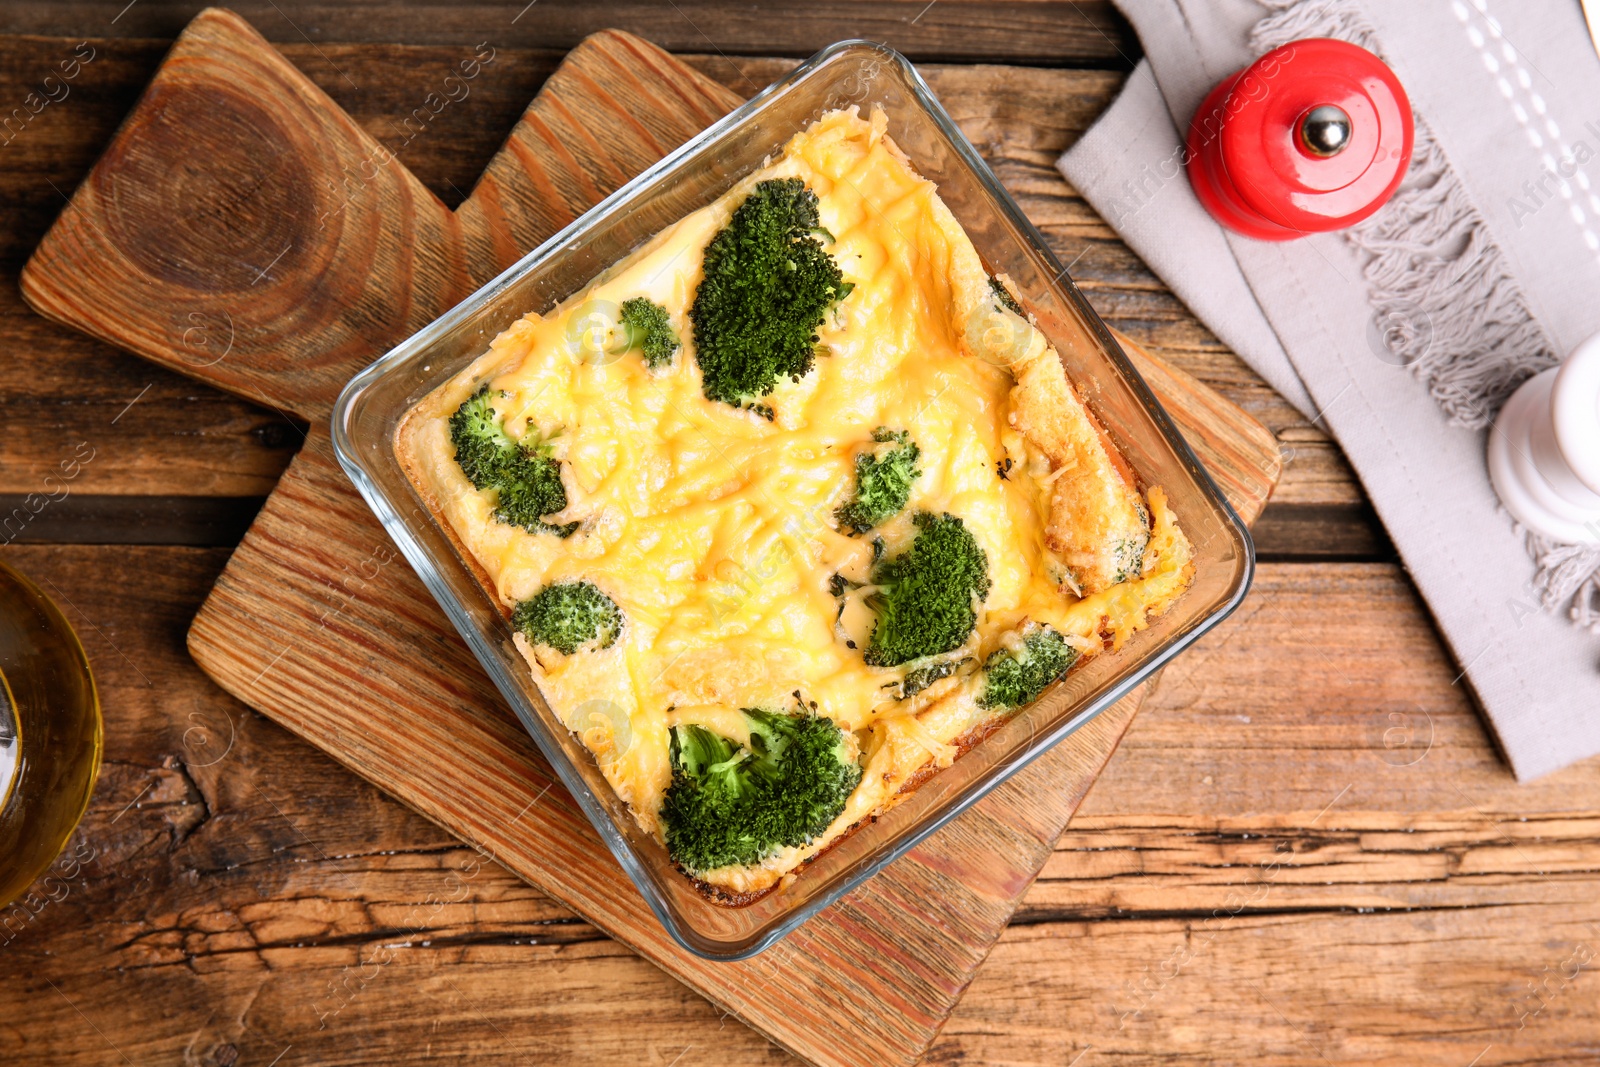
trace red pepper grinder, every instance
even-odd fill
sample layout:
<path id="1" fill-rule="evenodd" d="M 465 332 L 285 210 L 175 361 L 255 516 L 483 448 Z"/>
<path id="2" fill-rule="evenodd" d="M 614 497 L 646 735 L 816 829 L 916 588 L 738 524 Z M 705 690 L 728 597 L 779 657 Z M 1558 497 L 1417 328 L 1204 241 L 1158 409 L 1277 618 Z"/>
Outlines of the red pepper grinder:
<path id="1" fill-rule="evenodd" d="M 1322 38 L 1297 41 L 1274 50 L 1215 86 L 1195 114 L 1188 135 L 1188 174 L 1197 197 L 1218 222 L 1246 236 L 1275 242 L 1348 227 L 1372 215 L 1390 198 L 1402 180 L 1412 155 L 1414 132 L 1410 101 L 1394 73 L 1373 53 L 1343 41 Z"/>

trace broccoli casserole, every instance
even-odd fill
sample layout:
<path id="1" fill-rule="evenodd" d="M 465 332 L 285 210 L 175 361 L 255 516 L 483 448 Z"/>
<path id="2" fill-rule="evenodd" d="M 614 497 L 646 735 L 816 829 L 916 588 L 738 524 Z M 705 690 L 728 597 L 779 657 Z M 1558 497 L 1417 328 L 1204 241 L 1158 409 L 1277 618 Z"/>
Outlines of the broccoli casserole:
<path id="1" fill-rule="evenodd" d="M 790 140 L 779 158 L 661 233 L 547 314 L 529 314 L 498 336 L 480 359 L 415 405 L 399 428 L 396 449 L 410 480 L 507 615 L 534 682 L 644 828 L 716 899 L 735 903 L 763 892 L 960 753 L 1087 657 L 1113 651 L 1182 593 L 1192 578 L 1191 550 L 1159 486 L 1142 487 L 1088 409 L 1005 277 L 990 277 L 955 217 L 887 136 L 882 114 L 829 112 Z"/>

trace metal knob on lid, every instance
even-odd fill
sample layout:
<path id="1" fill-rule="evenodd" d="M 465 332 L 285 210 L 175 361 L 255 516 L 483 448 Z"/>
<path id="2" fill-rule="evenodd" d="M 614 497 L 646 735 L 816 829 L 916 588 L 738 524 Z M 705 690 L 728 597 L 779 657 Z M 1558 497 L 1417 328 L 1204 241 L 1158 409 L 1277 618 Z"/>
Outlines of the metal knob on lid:
<path id="1" fill-rule="evenodd" d="M 1297 128 L 1298 142 L 1303 151 L 1320 158 L 1334 156 L 1348 146 L 1351 131 L 1349 114 L 1335 105 L 1325 104 L 1313 108 L 1302 117 Z"/>
<path id="2" fill-rule="evenodd" d="M 1195 113 L 1188 135 L 1188 174 L 1198 198 L 1218 221 L 1239 233 L 1262 240 L 1284 240 L 1347 227 L 1370 216 L 1390 198 L 1402 180 L 1411 157 L 1414 132 L 1409 100 L 1394 73 L 1375 55 L 1355 45 L 1332 39 L 1309 39 L 1279 47 L 1218 84 Z"/>

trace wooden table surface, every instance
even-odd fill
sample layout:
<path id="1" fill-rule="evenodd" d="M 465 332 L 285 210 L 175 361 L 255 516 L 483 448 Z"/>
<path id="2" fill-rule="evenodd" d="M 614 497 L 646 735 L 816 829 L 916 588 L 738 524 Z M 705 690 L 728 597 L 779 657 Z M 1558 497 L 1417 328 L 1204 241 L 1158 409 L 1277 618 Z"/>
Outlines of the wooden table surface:
<path id="1" fill-rule="evenodd" d="M 1600 763 L 1518 786 L 1499 759 L 1429 618 L 1338 450 L 1197 323 L 1050 166 L 1112 98 L 1140 50 L 1106 2 L 625 3 L 326 4 L 268 0 L 235 6 L 448 203 L 457 203 L 566 47 L 605 24 L 640 32 L 742 92 L 753 92 L 819 46 L 852 35 L 884 40 L 909 54 L 1110 322 L 1235 399 L 1274 430 L 1292 461 L 1256 535 L 1262 559 L 1255 590 L 1237 615 L 1170 667 L 927 1059 L 930 1063 L 1590 1064 L 1599 1059 Z M 48 892 L 0 916 L 0 1061 L 8 1063 L 387 1064 L 416 1058 L 586 1064 L 771 1064 L 787 1057 L 597 931 L 216 689 L 185 655 L 184 630 L 243 529 L 301 440 L 303 427 L 42 321 L 20 302 L 16 273 L 197 5 L 22 0 L 0 15 L 0 289 L 0 519 L 10 518 L 61 459 L 93 449 L 66 495 L 0 532 L 0 556 L 50 591 L 81 632 L 105 705 L 106 762 L 91 810 Z M 421 124 L 400 125 L 479 42 L 498 51 L 468 96 Z M 76 54 L 76 76 L 46 82 Z"/>

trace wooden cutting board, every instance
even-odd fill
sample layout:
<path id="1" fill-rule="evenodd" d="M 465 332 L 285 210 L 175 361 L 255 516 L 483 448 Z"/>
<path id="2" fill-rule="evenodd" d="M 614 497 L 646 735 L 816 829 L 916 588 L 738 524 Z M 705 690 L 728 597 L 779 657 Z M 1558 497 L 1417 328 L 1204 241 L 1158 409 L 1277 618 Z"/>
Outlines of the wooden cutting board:
<path id="1" fill-rule="evenodd" d="M 795 1054 L 818 1064 L 892 1064 L 916 1061 L 942 1025 L 1137 710 L 1135 692 L 890 868 L 758 958 L 738 964 L 707 963 L 680 950 L 664 932 L 334 461 L 326 425 L 338 388 L 363 365 L 440 314 L 627 179 L 740 102 L 737 96 L 644 41 L 616 31 L 588 37 L 545 84 L 465 203 L 453 213 L 235 14 L 214 8 L 197 16 L 23 272 L 23 295 L 39 312 L 163 365 L 309 420 L 311 434 L 228 565 L 189 632 L 191 654 L 222 687 L 489 854 Z M 1258 515 L 1281 469 L 1275 439 L 1254 420 L 1193 379 L 1130 347 L 1141 369 L 1246 520 Z M 464 83 L 491 57 L 486 49 L 460 69 Z"/>

